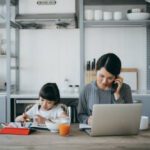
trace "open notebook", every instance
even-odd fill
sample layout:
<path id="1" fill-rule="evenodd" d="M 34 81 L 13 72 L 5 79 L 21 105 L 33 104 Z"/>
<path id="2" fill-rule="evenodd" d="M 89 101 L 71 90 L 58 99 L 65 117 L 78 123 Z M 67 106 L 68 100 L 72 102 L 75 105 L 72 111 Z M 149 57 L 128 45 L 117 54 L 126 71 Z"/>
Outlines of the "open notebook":
<path id="1" fill-rule="evenodd" d="M 38 124 L 35 122 L 34 122 L 28 127 L 35 129 L 48 130 L 48 129 L 45 124 Z"/>

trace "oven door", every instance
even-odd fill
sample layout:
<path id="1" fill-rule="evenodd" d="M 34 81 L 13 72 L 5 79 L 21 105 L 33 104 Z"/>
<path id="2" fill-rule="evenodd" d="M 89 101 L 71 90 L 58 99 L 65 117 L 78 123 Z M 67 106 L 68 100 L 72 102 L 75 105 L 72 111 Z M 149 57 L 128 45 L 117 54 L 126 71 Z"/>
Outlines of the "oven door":
<path id="1" fill-rule="evenodd" d="M 29 107 L 27 106 L 33 106 L 34 104 L 39 102 L 39 100 L 35 99 L 15 99 L 14 102 L 14 119 L 18 116 L 22 114 L 27 110 L 25 109 Z"/>

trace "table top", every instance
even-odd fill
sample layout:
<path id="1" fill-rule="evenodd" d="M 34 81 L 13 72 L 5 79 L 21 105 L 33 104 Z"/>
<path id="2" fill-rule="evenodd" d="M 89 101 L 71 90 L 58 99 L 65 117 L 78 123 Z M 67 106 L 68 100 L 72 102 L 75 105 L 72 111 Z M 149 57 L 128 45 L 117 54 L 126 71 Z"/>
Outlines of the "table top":
<path id="1" fill-rule="evenodd" d="M 57 133 L 52 133 L 49 131 L 39 130 L 29 135 L 0 135 L 0 150 L 24 150 L 22 149 L 31 150 L 69 150 L 67 149 L 74 150 L 125 150 L 149 150 L 150 148 L 150 128 L 149 130 L 141 131 L 140 130 L 139 135 L 125 136 L 107 136 L 95 137 L 91 137 L 84 132 L 79 130 L 78 125 L 79 124 L 74 124 L 72 125 L 71 126 L 71 132 L 69 136 L 65 137 L 61 136 Z"/>

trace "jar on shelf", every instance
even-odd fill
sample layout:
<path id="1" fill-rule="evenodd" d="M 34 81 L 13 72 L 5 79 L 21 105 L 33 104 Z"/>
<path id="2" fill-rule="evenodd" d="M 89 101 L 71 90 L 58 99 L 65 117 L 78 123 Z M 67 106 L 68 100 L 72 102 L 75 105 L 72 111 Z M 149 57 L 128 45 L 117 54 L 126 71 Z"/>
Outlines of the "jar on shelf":
<path id="1" fill-rule="evenodd" d="M 79 93 L 79 85 L 75 85 L 74 87 L 74 91 L 75 93 Z"/>
<path id="2" fill-rule="evenodd" d="M 68 92 L 69 88 L 69 79 L 66 78 L 64 81 L 63 90 L 63 92 L 66 92 L 64 93 Z"/>
<path id="3" fill-rule="evenodd" d="M 68 88 L 69 91 L 67 92 L 72 93 L 74 92 L 74 88 L 73 85 L 69 85 L 69 90 Z"/>

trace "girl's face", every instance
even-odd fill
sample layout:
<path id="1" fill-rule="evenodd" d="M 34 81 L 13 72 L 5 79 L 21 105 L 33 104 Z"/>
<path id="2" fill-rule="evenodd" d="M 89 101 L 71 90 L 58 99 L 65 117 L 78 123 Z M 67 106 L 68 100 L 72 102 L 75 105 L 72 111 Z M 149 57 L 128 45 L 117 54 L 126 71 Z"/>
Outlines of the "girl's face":
<path id="1" fill-rule="evenodd" d="M 52 109 L 55 104 L 55 101 L 51 100 L 51 101 L 41 98 L 40 97 L 41 103 L 41 108 L 45 110 L 49 110 Z"/>
<path id="2" fill-rule="evenodd" d="M 114 80 L 115 80 L 115 76 L 107 71 L 103 66 L 101 69 L 97 71 L 97 73 L 96 82 L 98 87 L 103 90 L 106 90 L 111 87 Z"/>

